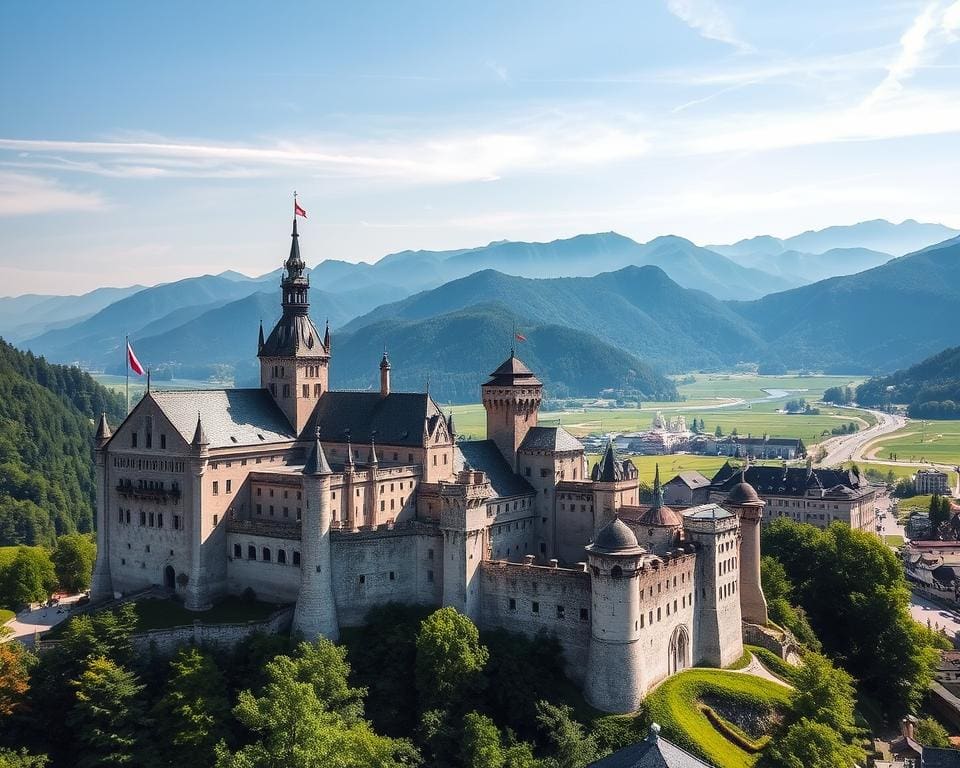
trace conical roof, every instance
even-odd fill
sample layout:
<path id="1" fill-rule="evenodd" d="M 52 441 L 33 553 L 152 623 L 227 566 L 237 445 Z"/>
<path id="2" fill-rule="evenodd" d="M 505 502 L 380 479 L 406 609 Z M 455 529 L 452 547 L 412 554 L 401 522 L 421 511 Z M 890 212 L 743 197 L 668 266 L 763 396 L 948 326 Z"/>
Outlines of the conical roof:
<path id="1" fill-rule="evenodd" d="M 197 423 L 192 441 L 192 445 L 199 447 L 209 445 L 209 442 L 203 428 L 201 419 L 201 415 L 198 411 L 197 419 Z"/>
<path id="2" fill-rule="evenodd" d="M 303 475 L 326 475 L 333 474 L 324 452 L 319 437 L 319 426 L 317 429 L 317 436 L 312 447 L 306 463 L 302 471 Z"/>
<path id="3" fill-rule="evenodd" d="M 104 411 L 99 419 L 95 438 L 100 443 L 104 442 L 112 436 L 112 432 L 107 421 L 106 415 Z"/>
<path id="4" fill-rule="evenodd" d="M 607 447 L 604 454 L 598 464 L 594 466 L 591 476 L 592 480 L 598 482 L 618 482 L 625 479 L 624 468 L 623 464 L 617 460 L 616 454 L 612 440 L 608 440 Z"/>

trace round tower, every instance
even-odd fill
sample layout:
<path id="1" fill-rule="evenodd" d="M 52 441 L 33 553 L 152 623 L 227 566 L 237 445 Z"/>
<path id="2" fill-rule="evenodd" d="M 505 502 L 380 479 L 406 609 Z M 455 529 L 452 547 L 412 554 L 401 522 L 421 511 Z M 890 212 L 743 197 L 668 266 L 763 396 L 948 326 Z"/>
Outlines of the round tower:
<path id="1" fill-rule="evenodd" d="M 486 411 L 487 437 L 493 440 L 512 469 L 517 470 L 517 451 L 529 429 L 537 424 L 539 409 L 542 402 L 543 385 L 523 362 L 519 360 L 511 349 L 511 355 L 490 375 L 490 379 L 481 386 L 482 401 Z"/>
<path id="2" fill-rule="evenodd" d="M 605 712 L 624 713 L 635 711 L 641 703 L 645 690 L 641 648 L 639 640 L 640 596 L 638 581 L 642 559 L 646 553 L 629 527 L 617 517 L 599 531 L 594 542 L 586 547 L 591 579 L 592 605 L 591 634 L 584 691 L 587 701 L 593 706 Z"/>
<path id="3" fill-rule="evenodd" d="M 765 504 L 751 485 L 743 480 L 732 488 L 722 505 L 739 517 L 741 533 L 739 574 L 740 580 L 739 590 L 742 620 L 749 623 L 764 626 L 768 620 L 767 604 L 762 590 L 760 561 L 761 557 L 760 544 L 760 528 Z"/>
<path id="4" fill-rule="evenodd" d="M 305 502 L 301 527 L 301 580 L 293 620 L 293 631 L 302 633 L 307 640 L 313 640 L 322 635 L 336 643 L 339 638 L 339 629 L 332 583 L 332 564 L 330 534 L 332 518 L 330 483 L 332 472 L 321 446 L 318 427 L 315 442 L 303 471 Z"/>

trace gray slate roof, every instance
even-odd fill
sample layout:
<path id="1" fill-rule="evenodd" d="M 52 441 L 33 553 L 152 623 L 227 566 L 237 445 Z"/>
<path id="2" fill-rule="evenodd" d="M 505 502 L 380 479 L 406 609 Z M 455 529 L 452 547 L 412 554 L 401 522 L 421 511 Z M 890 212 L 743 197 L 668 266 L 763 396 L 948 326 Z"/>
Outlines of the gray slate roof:
<path id="1" fill-rule="evenodd" d="M 481 441 L 463 441 L 458 443 L 454 459 L 454 469 L 458 471 L 466 467 L 485 472 L 497 497 L 509 497 L 533 494 L 534 490 L 526 480 L 513 472 L 493 440 L 483 440 Z"/>
<path id="2" fill-rule="evenodd" d="M 583 451 L 584 447 L 576 438 L 560 426 L 552 427 L 536 426 L 529 429 L 518 450 L 543 451 Z"/>
<path id="3" fill-rule="evenodd" d="M 735 516 L 731 512 L 716 504 L 711 503 L 698 506 L 683 514 L 683 518 L 698 519 L 707 519 L 714 520 L 725 519 Z"/>
<path id="4" fill-rule="evenodd" d="M 372 437 L 380 445 L 420 447 L 424 445 L 424 431 L 435 428 L 435 420 L 443 417 L 439 407 L 427 393 L 393 393 L 383 396 L 378 392 L 328 391 L 322 397 L 302 433 L 303 439 L 314 439 L 318 424 L 322 442 L 344 442 L 347 431 L 354 445 L 369 445 Z"/>
<path id="5" fill-rule="evenodd" d="M 264 358 L 297 356 L 301 357 L 320 358 L 328 357 L 328 351 L 323 344 L 323 338 L 309 316 L 285 313 L 279 320 L 258 352 L 258 357 Z"/>
<path id="6" fill-rule="evenodd" d="M 671 483 L 678 481 L 690 488 L 695 489 L 709 485 L 711 481 L 699 472 L 695 471 L 685 471 L 678 474 L 668 482 Z"/>
<path id="7" fill-rule="evenodd" d="M 296 436 L 285 416 L 267 391 L 258 388 L 251 389 L 189 390 L 150 391 L 149 395 L 187 443 L 192 441 L 197 425 L 198 412 L 210 448 L 292 441 Z"/>
<path id="8" fill-rule="evenodd" d="M 587 768 L 714 768 L 711 764 L 701 760 L 661 737 L 654 739 L 648 737 L 646 740 L 623 748 L 600 760 L 590 764 Z"/>
<path id="9" fill-rule="evenodd" d="M 960 768 L 960 750 L 948 748 L 923 747 L 921 764 L 922 768 Z"/>

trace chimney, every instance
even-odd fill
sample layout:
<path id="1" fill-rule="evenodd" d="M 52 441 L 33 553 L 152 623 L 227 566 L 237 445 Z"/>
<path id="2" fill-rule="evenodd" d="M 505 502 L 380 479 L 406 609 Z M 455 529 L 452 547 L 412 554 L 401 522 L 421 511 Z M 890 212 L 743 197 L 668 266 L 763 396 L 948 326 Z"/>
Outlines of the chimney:
<path id="1" fill-rule="evenodd" d="M 383 356 L 380 365 L 380 393 L 383 398 L 390 394 L 390 372 L 391 366 L 387 356 L 386 350 L 384 350 Z"/>

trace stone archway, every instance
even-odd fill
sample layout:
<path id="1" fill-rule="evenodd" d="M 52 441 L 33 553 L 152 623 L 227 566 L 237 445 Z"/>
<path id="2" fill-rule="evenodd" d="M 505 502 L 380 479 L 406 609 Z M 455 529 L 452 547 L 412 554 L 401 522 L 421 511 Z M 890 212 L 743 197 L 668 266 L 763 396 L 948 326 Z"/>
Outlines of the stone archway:
<path id="1" fill-rule="evenodd" d="M 690 647 L 689 634 L 685 625 L 681 625 L 676 627 L 671 637 L 668 649 L 668 674 L 672 675 L 690 666 Z"/>
<path id="2" fill-rule="evenodd" d="M 166 589 L 173 591 L 176 589 L 175 572 L 172 565 L 167 565 L 164 570 L 164 585 Z"/>

